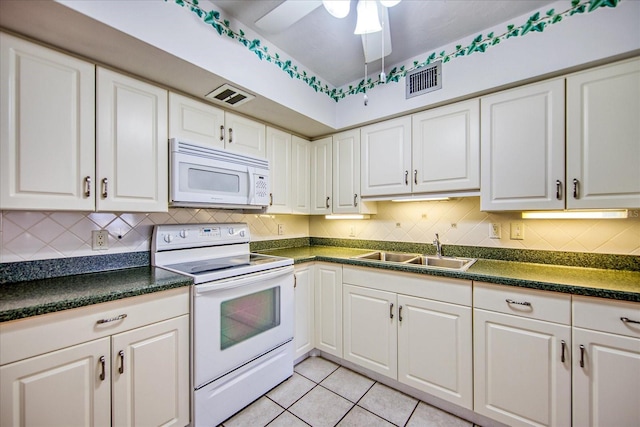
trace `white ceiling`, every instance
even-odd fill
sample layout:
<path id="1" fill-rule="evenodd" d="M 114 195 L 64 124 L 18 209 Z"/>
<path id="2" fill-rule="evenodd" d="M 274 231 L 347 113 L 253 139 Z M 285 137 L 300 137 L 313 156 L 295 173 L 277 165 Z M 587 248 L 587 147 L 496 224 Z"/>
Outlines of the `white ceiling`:
<path id="1" fill-rule="evenodd" d="M 255 22 L 281 4 L 283 0 L 213 0 L 223 14 L 235 18 L 247 27 L 263 36 L 268 45 L 275 46 L 285 52 L 296 62 L 302 65 L 333 86 L 340 87 L 362 78 L 364 71 L 364 56 L 361 37 L 353 34 L 356 21 L 356 0 L 352 0 L 349 15 L 342 19 L 333 18 L 322 6 L 317 8 L 285 30 L 277 34 L 268 34 L 258 28 Z M 392 53 L 384 59 L 387 72 L 392 66 L 433 50 L 469 36 L 475 36 L 486 29 L 533 11 L 544 10 L 545 6 L 557 0 L 403 0 L 400 4 L 388 9 L 391 35 Z M 382 64 L 380 59 L 369 65 L 369 74 L 378 73 Z M 291 1 L 310 1 L 306 0 L 286 0 Z M 202 2 L 203 9 L 207 3 Z"/>

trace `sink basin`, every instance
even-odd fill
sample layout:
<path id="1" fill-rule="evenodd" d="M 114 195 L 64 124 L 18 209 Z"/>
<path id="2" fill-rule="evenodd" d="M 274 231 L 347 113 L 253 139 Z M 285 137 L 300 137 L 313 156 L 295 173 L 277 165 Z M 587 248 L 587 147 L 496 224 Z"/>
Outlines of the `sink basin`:
<path id="1" fill-rule="evenodd" d="M 420 255 L 414 254 L 387 252 L 376 251 L 376 252 L 369 253 L 353 257 L 358 259 L 369 260 L 404 263 L 419 258 Z"/>
<path id="2" fill-rule="evenodd" d="M 380 251 L 373 252 L 353 257 L 355 259 L 375 261 L 409 264 L 419 266 L 448 269 L 462 271 L 466 270 L 477 260 L 470 258 L 444 257 L 430 256 L 422 256 L 417 254 L 388 252 Z"/>
<path id="3" fill-rule="evenodd" d="M 439 257 L 435 256 L 422 256 L 409 262 L 411 263 L 426 266 L 441 268 L 460 270 L 465 270 L 469 268 L 477 259 L 467 258 Z"/>

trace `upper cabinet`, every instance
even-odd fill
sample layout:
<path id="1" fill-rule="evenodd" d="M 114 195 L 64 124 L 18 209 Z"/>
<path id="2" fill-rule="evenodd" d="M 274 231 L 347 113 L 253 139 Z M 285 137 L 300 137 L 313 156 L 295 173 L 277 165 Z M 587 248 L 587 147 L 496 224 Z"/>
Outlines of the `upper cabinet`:
<path id="1" fill-rule="evenodd" d="M 49 210 L 95 210 L 95 69 L 94 65 L 0 32 L 0 209 Z"/>
<path id="2" fill-rule="evenodd" d="M 229 112 L 225 112 L 225 127 L 226 135 L 225 148 L 234 151 L 257 157 L 266 158 L 265 130 L 266 125 L 255 121 Z"/>
<path id="3" fill-rule="evenodd" d="M 564 118 L 564 79 L 558 79 L 501 92 L 481 99 L 482 132 L 481 137 L 482 178 L 481 210 L 523 210 L 564 209 L 564 137 L 565 133 Z"/>
<path id="4" fill-rule="evenodd" d="M 267 208 L 268 213 L 292 213 L 291 198 L 291 139 L 291 135 L 285 132 L 267 126 L 266 131 L 267 141 L 266 145 L 270 171 L 270 202 Z"/>
<path id="5" fill-rule="evenodd" d="M 310 195 L 311 199 L 310 214 L 332 214 L 332 137 L 327 137 L 311 143 L 311 148 L 310 159 L 311 163 L 310 186 Z"/>
<path id="6" fill-rule="evenodd" d="M 207 144 L 217 148 L 225 148 L 224 133 L 224 110 L 220 109 L 208 104 L 174 93 L 169 93 L 169 138 L 174 138 L 182 140 Z"/>
<path id="7" fill-rule="evenodd" d="M 168 201 L 167 91 L 144 82 L 98 67 L 97 76 L 96 175 L 99 181 L 95 191 L 98 191 L 97 206 L 99 210 L 109 211 L 142 212 L 168 211 Z"/>
<path id="8" fill-rule="evenodd" d="M 567 151 L 566 168 L 567 191 L 566 200 L 567 208 L 640 208 L 640 58 L 571 75 L 567 79 Z"/>
<path id="9" fill-rule="evenodd" d="M 309 141 L 294 135 L 293 134 L 291 141 L 292 154 L 291 175 L 291 199 L 292 213 L 297 214 L 310 214 L 310 162 L 311 144 Z"/>

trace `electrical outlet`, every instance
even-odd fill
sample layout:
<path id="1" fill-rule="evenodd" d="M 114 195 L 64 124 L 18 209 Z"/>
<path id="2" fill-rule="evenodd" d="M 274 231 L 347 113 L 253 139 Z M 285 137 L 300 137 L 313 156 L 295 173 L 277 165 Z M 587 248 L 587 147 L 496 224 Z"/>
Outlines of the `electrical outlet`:
<path id="1" fill-rule="evenodd" d="M 498 223 L 491 223 L 490 225 L 489 234 L 489 238 L 494 239 L 500 239 L 501 237 L 501 225 Z"/>
<path id="2" fill-rule="evenodd" d="M 92 230 L 92 250 L 106 250 L 109 248 L 108 235 L 109 235 L 107 230 Z"/>
<path id="3" fill-rule="evenodd" d="M 524 223 L 520 222 L 513 222 L 511 223 L 510 224 L 510 239 L 513 240 L 524 240 Z"/>
<path id="4" fill-rule="evenodd" d="M 349 237 L 355 237 L 356 235 L 356 228 L 353 224 L 349 229 Z"/>
<path id="5" fill-rule="evenodd" d="M 278 235 L 284 235 L 285 231 L 285 229 L 284 224 L 278 224 Z"/>

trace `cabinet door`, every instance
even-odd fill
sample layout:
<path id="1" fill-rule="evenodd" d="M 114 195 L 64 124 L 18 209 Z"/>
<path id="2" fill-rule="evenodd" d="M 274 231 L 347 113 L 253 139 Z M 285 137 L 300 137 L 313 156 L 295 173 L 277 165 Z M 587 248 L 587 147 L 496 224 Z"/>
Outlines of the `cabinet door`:
<path id="1" fill-rule="evenodd" d="M 267 157 L 269 161 L 270 174 L 269 178 L 270 182 L 270 203 L 267 209 L 268 213 L 292 213 L 290 198 L 291 200 L 291 135 L 268 126 L 266 130 L 267 140 Z"/>
<path id="2" fill-rule="evenodd" d="M 225 112 L 226 141 L 225 148 L 233 151 L 240 152 L 256 157 L 266 158 L 265 129 L 266 128 L 264 124 L 231 113 Z"/>
<path id="3" fill-rule="evenodd" d="M 104 338 L 26 359 L 0 367 L 0 426 L 102 426 L 107 427 L 111 425 L 110 374 L 110 349 L 109 338 Z"/>
<path id="4" fill-rule="evenodd" d="M 571 385 L 570 326 L 474 309 L 474 411 L 511 426 L 571 426 Z"/>
<path id="5" fill-rule="evenodd" d="M 401 194 L 411 193 L 411 179 L 410 175 L 411 163 L 411 117 L 407 116 L 367 126 L 361 128 L 361 191 L 363 196 L 371 196 Z"/>
<path id="6" fill-rule="evenodd" d="M 98 67 L 97 78 L 97 160 L 96 175 L 99 181 L 96 185 L 98 210 L 116 212 L 166 212 L 168 208 L 168 150 L 167 127 L 167 91 L 150 84 Z"/>
<path id="7" fill-rule="evenodd" d="M 465 190 L 480 190 L 480 144 L 479 103 L 478 99 L 468 101 L 430 110 L 412 116 L 412 143 L 413 193 L 458 191 Z"/>
<path id="8" fill-rule="evenodd" d="M 294 359 L 298 359 L 314 348 L 314 285 L 313 264 L 305 264 L 301 266 L 296 266 L 294 270 L 295 278 L 295 323 L 294 344 L 295 350 Z"/>
<path id="9" fill-rule="evenodd" d="M 342 267 L 338 265 L 333 265 L 321 263 L 315 264 L 314 283 L 314 287 L 315 347 L 320 350 L 338 357 L 342 357 L 343 351 L 342 320 Z"/>
<path id="10" fill-rule="evenodd" d="M 332 165 L 333 173 L 333 213 L 358 213 L 360 202 L 360 131 L 357 129 L 338 134 L 333 136 L 333 144 L 332 151 L 333 161 Z"/>
<path id="11" fill-rule="evenodd" d="M 311 177 L 310 181 L 311 189 L 311 203 L 310 214 L 330 214 L 332 210 L 332 138 L 328 137 L 311 143 Z"/>
<path id="12" fill-rule="evenodd" d="M 397 311 L 396 294 L 373 289 L 343 284 L 343 312 L 344 359 L 382 374 L 393 379 L 397 379 L 398 358 L 397 353 Z"/>
<path id="13" fill-rule="evenodd" d="M 310 214 L 310 142 L 294 135 L 292 138 L 292 158 L 291 177 L 292 181 L 291 186 L 291 195 L 292 212 L 296 214 Z"/>
<path id="14" fill-rule="evenodd" d="M 567 190 L 567 208 L 640 208 L 640 126 L 637 121 L 640 116 L 640 60 L 636 59 L 631 61 L 600 68 L 573 75 L 567 78 Z M 575 181 L 575 195 L 572 187 Z"/>
<path id="15" fill-rule="evenodd" d="M 573 426 L 609 426 L 628 427 L 640 425 L 640 339 L 587 330 L 578 328 L 573 328 Z"/>
<path id="16" fill-rule="evenodd" d="M 169 95 L 169 138 L 174 138 L 186 141 L 207 144 L 217 148 L 224 148 L 223 128 L 224 122 L 224 111 L 211 105 L 171 92 Z"/>
<path id="17" fill-rule="evenodd" d="M 495 211 L 506 210 L 530 210 L 563 209 L 565 192 L 564 182 L 565 158 L 564 154 L 565 140 L 565 127 L 564 78 L 551 81 L 530 85 L 481 98 L 481 170 L 481 210 Z"/>
<path id="18" fill-rule="evenodd" d="M 186 426 L 190 421 L 189 352 L 189 315 L 185 315 L 112 336 L 112 377 L 113 425 L 122 426 Z"/>
<path id="19" fill-rule="evenodd" d="M 95 166 L 95 66 L 91 64 L 3 33 L 0 37 L 0 209 L 47 210 L 95 210 L 94 170 Z"/>
<path id="20" fill-rule="evenodd" d="M 471 308 L 447 303 L 402 295 L 398 295 L 398 380 L 413 387 L 472 410 L 473 402 L 472 314 Z"/>

